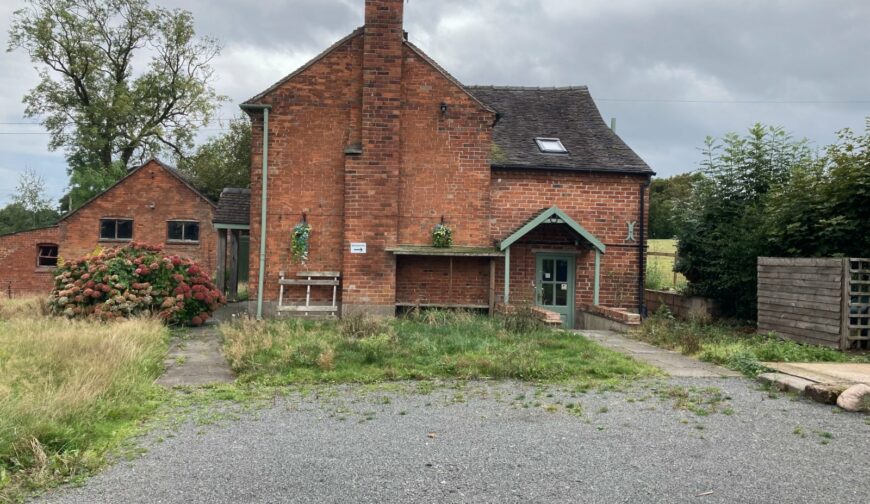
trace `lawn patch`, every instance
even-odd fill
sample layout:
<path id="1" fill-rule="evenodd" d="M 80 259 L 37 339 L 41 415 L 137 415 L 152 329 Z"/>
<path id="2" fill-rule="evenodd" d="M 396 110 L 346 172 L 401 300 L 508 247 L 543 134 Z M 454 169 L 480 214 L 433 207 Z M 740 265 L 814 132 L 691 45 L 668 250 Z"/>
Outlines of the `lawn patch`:
<path id="1" fill-rule="evenodd" d="M 640 328 L 632 333 L 633 337 L 665 348 L 680 351 L 684 354 L 694 356 L 704 361 L 719 364 L 742 373 L 753 378 L 766 369 L 760 362 L 870 362 L 870 356 L 844 353 L 830 348 L 803 344 L 781 339 L 773 335 L 755 334 L 753 328 L 730 325 L 723 323 L 707 323 L 695 320 L 689 321 L 677 320 L 665 311 L 649 317 Z"/>
<path id="2" fill-rule="evenodd" d="M 21 306 L 39 307 L 39 302 L 19 302 L 10 308 L 5 301 L 0 311 L 4 318 L 0 323 L 0 502 L 18 500 L 26 495 L 64 482 L 79 480 L 101 465 L 108 450 L 118 446 L 136 430 L 137 421 L 155 409 L 163 400 L 165 393 L 152 382 L 162 371 L 162 363 L 167 347 L 168 331 L 159 321 L 140 319 L 107 324 L 44 317 L 36 310 L 19 310 Z"/>
<path id="3" fill-rule="evenodd" d="M 424 311 L 403 318 L 377 321 L 351 318 L 341 322 L 292 319 L 264 321 L 242 320 L 223 325 L 224 353 L 241 380 L 272 384 L 316 382 L 371 382 L 414 379 L 507 379 L 592 382 L 617 381 L 656 374 L 654 369 L 596 344 L 581 336 L 569 332 L 538 327 L 525 331 L 510 330 L 504 320 L 462 312 Z"/>

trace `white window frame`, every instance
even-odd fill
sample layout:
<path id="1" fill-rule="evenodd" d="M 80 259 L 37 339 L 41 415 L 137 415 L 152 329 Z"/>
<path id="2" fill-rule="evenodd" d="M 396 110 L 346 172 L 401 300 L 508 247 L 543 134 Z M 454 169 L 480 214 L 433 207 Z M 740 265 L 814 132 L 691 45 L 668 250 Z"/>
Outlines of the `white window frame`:
<path id="1" fill-rule="evenodd" d="M 540 151 L 545 154 L 568 154 L 568 150 L 564 146 L 559 138 L 537 137 L 535 141 Z M 557 149 L 549 148 L 545 147 L 545 143 L 551 143 L 554 142 L 559 145 Z"/>
<path id="2" fill-rule="evenodd" d="M 201 223 L 197 220 L 191 219 L 171 219 L 166 221 L 166 237 L 167 243 L 178 243 L 195 244 L 200 242 L 199 238 L 202 231 Z M 182 224 L 182 239 L 174 239 L 169 237 L 169 226 L 173 223 L 178 223 Z M 186 232 L 188 224 L 196 224 L 198 228 L 197 239 L 195 240 L 187 239 L 186 236 L 187 232 Z"/>

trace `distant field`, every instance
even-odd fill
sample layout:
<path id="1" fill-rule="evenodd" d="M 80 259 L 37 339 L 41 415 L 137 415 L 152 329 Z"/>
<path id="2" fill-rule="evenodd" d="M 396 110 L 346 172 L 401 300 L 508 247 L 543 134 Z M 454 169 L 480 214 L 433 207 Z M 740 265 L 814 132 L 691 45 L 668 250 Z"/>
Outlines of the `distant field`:
<path id="1" fill-rule="evenodd" d="M 686 285 L 687 281 L 682 274 L 673 274 L 674 259 L 671 257 L 650 256 L 647 257 L 647 264 L 646 271 L 647 275 L 646 284 L 648 288 L 653 288 L 657 289 L 666 288 L 680 288 Z M 676 240 L 672 239 L 650 239 L 648 242 L 648 252 L 672 253 L 676 253 Z"/>

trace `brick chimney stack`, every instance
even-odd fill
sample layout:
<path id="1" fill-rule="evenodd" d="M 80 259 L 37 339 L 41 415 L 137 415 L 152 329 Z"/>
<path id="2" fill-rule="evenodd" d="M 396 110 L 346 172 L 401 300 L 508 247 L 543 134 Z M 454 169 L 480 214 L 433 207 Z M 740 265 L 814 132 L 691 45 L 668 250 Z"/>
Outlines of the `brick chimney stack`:
<path id="1" fill-rule="evenodd" d="M 362 79 L 362 154 L 348 157 L 345 166 L 345 206 L 343 280 L 342 304 L 344 314 L 360 310 L 391 315 L 395 312 L 395 257 L 384 249 L 396 245 L 398 232 L 399 179 L 401 166 L 401 136 L 402 70 L 404 39 L 403 22 L 404 0 L 366 0 Z M 366 243 L 366 253 L 351 253 L 351 243 Z"/>

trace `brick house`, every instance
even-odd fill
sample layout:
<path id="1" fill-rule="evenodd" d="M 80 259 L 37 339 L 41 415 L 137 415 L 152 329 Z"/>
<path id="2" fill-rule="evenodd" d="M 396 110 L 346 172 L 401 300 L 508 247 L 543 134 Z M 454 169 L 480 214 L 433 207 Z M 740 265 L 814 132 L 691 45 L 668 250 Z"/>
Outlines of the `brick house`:
<path id="1" fill-rule="evenodd" d="M 329 304 L 334 297 L 342 313 L 361 311 L 390 315 L 403 306 L 457 306 L 492 309 L 496 303 L 534 302 L 560 314 L 565 324 L 573 326 L 576 312 L 591 305 L 643 310 L 644 229 L 647 223 L 648 183 L 654 172 L 604 123 L 586 87 L 559 88 L 465 87 L 409 41 L 403 31 L 404 0 L 365 0 L 365 24 L 296 71 L 241 105 L 252 119 L 253 140 L 250 212 L 250 286 L 253 310 L 260 316 L 281 309 L 301 311 L 291 303 Z M 308 260 L 303 264 L 292 261 L 290 245 L 293 228 L 303 220 L 311 225 Z M 453 247 L 433 248 L 431 232 L 441 221 L 453 230 Z"/>
<path id="2" fill-rule="evenodd" d="M 54 282 L 52 272 L 59 258 L 78 258 L 100 247 L 109 248 L 134 241 L 152 244 L 163 244 L 168 253 L 194 258 L 209 271 L 215 271 L 217 236 L 212 224 L 217 206 L 196 189 L 179 172 L 157 160 L 152 160 L 134 169 L 118 182 L 74 211 L 65 215 L 53 226 L 0 236 L 0 287 L 5 295 L 42 294 L 49 292 Z"/>

